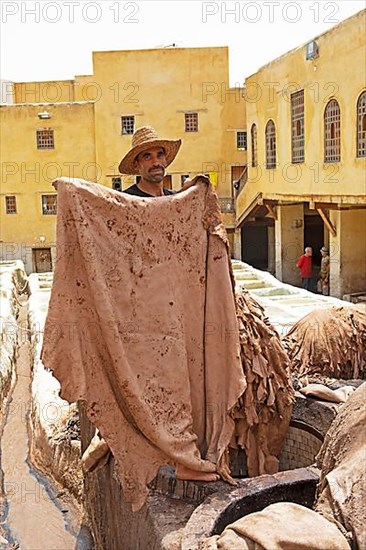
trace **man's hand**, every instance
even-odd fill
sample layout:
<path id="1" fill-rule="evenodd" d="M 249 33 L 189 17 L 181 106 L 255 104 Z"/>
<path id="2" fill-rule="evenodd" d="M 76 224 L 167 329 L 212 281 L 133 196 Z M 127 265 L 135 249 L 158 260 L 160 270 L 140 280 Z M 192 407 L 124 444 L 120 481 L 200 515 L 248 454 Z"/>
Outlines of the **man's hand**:
<path id="1" fill-rule="evenodd" d="M 184 185 L 182 187 L 178 192 L 184 191 L 196 184 L 200 181 L 202 180 L 203 181 L 207 184 L 210 184 L 210 181 L 208 177 L 203 174 L 201 174 L 196 176 L 192 179 L 189 179 L 185 181 Z"/>

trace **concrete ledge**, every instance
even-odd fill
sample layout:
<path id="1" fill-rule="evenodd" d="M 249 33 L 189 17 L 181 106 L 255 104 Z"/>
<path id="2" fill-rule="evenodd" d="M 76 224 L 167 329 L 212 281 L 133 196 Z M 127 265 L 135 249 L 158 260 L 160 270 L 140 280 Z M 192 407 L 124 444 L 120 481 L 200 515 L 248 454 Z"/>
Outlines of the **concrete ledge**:
<path id="1" fill-rule="evenodd" d="M 295 392 L 296 400 L 293 409 L 291 419 L 291 421 L 297 421 L 306 424 L 314 429 L 324 438 L 332 422 L 336 416 L 338 411 L 339 405 L 306 397 L 299 392 Z"/>
<path id="2" fill-rule="evenodd" d="M 122 489 L 115 471 L 114 459 L 112 458 L 103 469 L 87 474 L 84 481 L 85 495 L 85 504 L 94 536 L 96 550 L 178 550 L 193 550 L 204 537 L 214 534 L 242 515 L 258 510 L 274 502 L 289 500 L 311 507 L 315 497 L 315 490 L 318 479 L 317 471 L 310 467 L 281 472 L 273 476 L 264 476 L 248 479 L 238 479 L 236 487 L 222 481 L 211 483 L 176 480 L 173 469 L 169 467 L 161 468 L 156 478 L 150 485 L 150 495 L 140 511 L 133 513 L 130 504 L 125 501 Z M 293 418 L 298 420 L 311 427 L 324 436 L 337 412 L 337 407 L 331 404 L 307 399 L 299 393 L 294 409 Z M 94 429 L 86 417 L 83 403 L 79 404 L 82 451 L 86 449 L 94 433 Z"/>
<path id="3" fill-rule="evenodd" d="M 314 502 L 316 488 L 319 478 L 319 470 L 310 467 L 278 473 L 272 476 L 266 475 L 244 480 L 240 480 L 236 489 L 230 491 L 218 492 L 206 499 L 193 513 L 184 530 L 181 550 L 198 550 L 204 539 L 212 535 L 220 534 L 226 526 L 244 516 L 261 510 L 267 506 L 276 502 L 290 501 L 311 508 Z"/>

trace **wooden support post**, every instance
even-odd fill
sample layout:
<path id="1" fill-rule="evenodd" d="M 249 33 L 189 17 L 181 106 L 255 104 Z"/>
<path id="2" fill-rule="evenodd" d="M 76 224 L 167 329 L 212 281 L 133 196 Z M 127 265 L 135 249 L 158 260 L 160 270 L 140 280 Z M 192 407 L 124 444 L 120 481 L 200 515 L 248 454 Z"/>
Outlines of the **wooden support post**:
<path id="1" fill-rule="evenodd" d="M 318 207 L 316 209 L 318 213 L 322 219 L 327 228 L 333 236 L 334 237 L 336 237 L 337 233 L 336 234 L 336 229 L 332 223 L 327 215 L 322 208 Z"/>
<path id="2" fill-rule="evenodd" d="M 269 203 L 265 203 L 265 205 L 269 212 L 271 218 L 277 221 L 277 214 L 275 210 L 273 205 Z"/>

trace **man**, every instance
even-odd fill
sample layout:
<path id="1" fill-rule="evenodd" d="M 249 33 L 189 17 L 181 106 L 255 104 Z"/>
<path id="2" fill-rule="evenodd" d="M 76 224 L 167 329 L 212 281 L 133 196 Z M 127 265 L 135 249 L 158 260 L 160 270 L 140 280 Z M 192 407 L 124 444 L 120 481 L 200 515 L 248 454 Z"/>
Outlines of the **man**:
<path id="1" fill-rule="evenodd" d="M 183 186 L 182 190 L 195 185 L 187 192 L 164 196 L 172 193 L 162 187 L 165 170 L 174 159 L 181 144 L 180 140 L 161 140 L 150 126 L 135 131 L 131 149 L 120 162 L 120 173 L 140 175 L 141 180 L 126 193 L 118 194 L 102 185 L 62 177 L 56 182 L 58 191 L 58 246 L 77 251 L 70 258 L 64 254 L 59 256 L 52 297 L 50 301 L 44 335 L 42 359 L 61 383 L 62 397 L 70 402 L 85 401 L 85 415 L 100 430 L 81 459 L 85 472 L 98 467 L 110 448 L 114 456 L 116 470 L 126 498 L 135 510 L 140 509 L 148 494 L 148 484 L 156 475 L 159 467 L 169 464 L 176 466 L 176 477 L 187 480 L 215 481 L 220 476 L 231 483 L 229 447 L 236 437 L 247 448 L 251 471 L 257 462 L 259 473 L 274 473 L 280 432 L 284 435 L 291 415 L 292 390 L 285 374 L 287 370 L 285 355 L 271 346 L 271 358 L 267 361 L 263 347 L 264 361 L 272 366 L 265 405 L 263 401 L 263 375 L 259 386 L 258 411 L 250 412 L 249 419 L 258 418 L 259 424 L 245 422 L 247 406 L 242 399 L 247 385 L 242 359 L 245 355 L 247 368 L 251 368 L 250 353 L 242 351 L 248 335 L 240 335 L 228 253 L 228 242 L 215 191 L 197 176 Z M 102 262 L 87 262 L 82 252 L 84 244 L 92 241 L 96 249 L 105 251 Z M 64 346 L 68 336 L 63 328 L 55 343 L 54 327 L 67 327 L 76 320 L 76 334 L 68 346 Z M 84 329 L 98 326 L 98 338 L 85 338 Z M 259 356 L 257 347 L 253 351 L 253 365 Z M 273 431 L 275 442 L 262 434 Z M 274 409 L 282 411 L 281 415 L 272 414 Z M 273 340 L 272 328 L 266 336 Z M 272 360 L 278 351 L 280 360 Z M 78 367 L 70 370 L 70 363 Z"/>
<path id="2" fill-rule="evenodd" d="M 123 192 L 140 197 L 149 197 L 153 198 L 164 196 L 172 195 L 176 192 L 163 187 L 163 182 L 166 168 L 174 159 L 181 145 L 181 140 L 163 140 L 159 138 L 154 128 L 150 126 L 145 126 L 136 130 L 133 136 L 131 149 L 120 162 L 119 169 L 122 174 L 139 175 L 141 180 Z M 178 464 L 176 468 L 177 479 L 211 481 L 217 481 L 220 477 L 214 473 L 199 472 L 191 470 L 182 465 Z M 199 175 L 192 180 L 187 181 L 182 188 L 183 191 L 198 181 Z"/>
<path id="3" fill-rule="evenodd" d="M 140 181 L 123 191 L 123 192 L 140 197 L 156 197 L 172 195 L 176 192 L 163 186 L 163 182 L 165 174 L 165 170 L 173 161 L 181 145 L 181 140 L 164 140 L 159 138 L 154 128 L 147 126 L 136 129 L 132 139 L 132 148 L 125 156 L 120 163 L 119 169 L 122 174 L 136 175 L 140 175 Z M 200 175 L 191 180 L 187 180 L 180 191 L 184 191 L 189 187 L 195 184 L 201 178 L 206 178 Z"/>
<path id="4" fill-rule="evenodd" d="M 324 295 L 329 296 L 329 286 L 330 264 L 329 251 L 327 247 L 323 246 L 320 250 L 322 258 L 321 261 L 321 266 L 319 276 L 319 291 Z"/>
<path id="5" fill-rule="evenodd" d="M 312 247 L 305 247 L 305 253 L 301 256 L 296 265 L 300 269 L 300 273 L 302 280 L 302 287 L 307 290 L 311 290 L 312 268 Z"/>

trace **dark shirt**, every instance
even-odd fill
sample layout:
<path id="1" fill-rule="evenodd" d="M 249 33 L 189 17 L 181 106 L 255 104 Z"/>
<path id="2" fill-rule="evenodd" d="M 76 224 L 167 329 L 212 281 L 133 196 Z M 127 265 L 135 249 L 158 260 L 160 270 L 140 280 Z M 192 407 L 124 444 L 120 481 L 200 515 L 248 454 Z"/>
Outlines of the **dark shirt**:
<path id="1" fill-rule="evenodd" d="M 141 197 L 155 197 L 143 191 L 139 188 L 137 184 L 135 184 L 123 191 L 125 193 Z M 172 190 L 167 188 L 163 188 L 163 191 L 164 195 L 172 195 L 176 192 Z"/>

